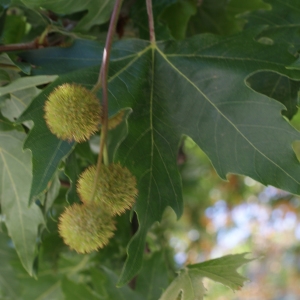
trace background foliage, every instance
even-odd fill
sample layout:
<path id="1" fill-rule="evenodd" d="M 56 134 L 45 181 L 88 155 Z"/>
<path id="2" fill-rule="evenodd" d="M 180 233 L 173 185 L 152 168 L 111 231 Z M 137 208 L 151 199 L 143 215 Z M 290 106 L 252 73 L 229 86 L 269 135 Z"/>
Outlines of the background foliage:
<path id="1" fill-rule="evenodd" d="M 240 254 L 207 261 L 215 243 L 213 236 L 229 224 L 210 231 L 215 214 L 205 215 L 209 208 L 217 210 L 223 192 L 229 212 L 247 199 L 246 194 L 259 192 L 241 184 L 241 174 L 252 180 L 297 194 L 300 190 L 296 140 L 300 133 L 290 124 L 289 119 L 297 126 L 297 111 L 299 83 L 299 19 L 300 3 L 296 0 L 282 1 L 272 0 L 243 1 L 152 0 L 157 43 L 149 43 L 148 22 L 145 0 L 124 1 L 117 27 L 117 36 L 113 46 L 109 74 L 109 116 L 125 109 L 123 123 L 109 132 L 108 143 L 110 161 L 121 161 L 138 179 L 139 195 L 133 211 L 118 218 L 116 234 L 109 245 L 101 251 L 87 255 L 78 255 L 66 248 L 57 232 L 57 220 L 65 206 L 80 201 L 74 188 L 79 174 L 97 159 L 99 133 L 83 144 L 71 143 L 57 139 L 48 129 L 44 120 L 44 102 L 55 87 L 67 82 L 74 82 L 91 89 L 97 80 L 109 20 L 115 1 L 49 1 L 2 0 L 1 4 L 0 25 L 1 54 L 0 59 L 0 116 L 1 212 L 2 216 L 0 290 L 4 299 L 130 299 L 203 299 L 205 291 L 201 281 L 205 276 L 237 290 L 246 279 L 236 273 L 236 268 L 251 260 Z M 178 219 L 183 214 L 183 224 L 193 226 L 198 234 L 199 247 L 192 251 L 204 254 L 176 264 L 177 251 L 172 248 L 172 234 L 181 234 L 169 217 L 167 207 L 171 208 Z M 291 211 L 296 197 L 285 193 L 284 197 Z M 214 272 L 215 266 L 222 279 L 217 279 Z M 220 183 L 219 177 L 230 182 Z M 177 278 L 175 272 L 183 266 Z M 247 246 L 242 252 L 253 250 Z M 269 207 L 273 200 L 268 197 Z M 100 90 L 96 96 L 102 97 Z"/>

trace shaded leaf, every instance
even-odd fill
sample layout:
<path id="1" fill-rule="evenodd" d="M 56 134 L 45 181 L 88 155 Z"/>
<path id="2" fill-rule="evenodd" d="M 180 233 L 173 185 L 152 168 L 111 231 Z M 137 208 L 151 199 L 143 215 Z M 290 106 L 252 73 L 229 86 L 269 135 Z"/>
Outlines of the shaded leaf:
<path id="1" fill-rule="evenodd" d="M 256 37 L 259 39 L 266 37 L 270 39 L 270 42 L 277 43 L 283 43 L 290 46 L 290 52 L 297 55 L 297 51 L 300 49 L 300 35 L 299 31 L 300 25 L 299 15 L 300 3 L 298 0 L 290 0 L 286 1 L 276 0 L 263 0 L 272 6 L 272 10 L 261 10 L 254 12 L 250 13 L 244 17 L 247 21 L 246 28 L 250 28 L 260 26 L 265 26 L 265 29 Z"/>
<path id="2" fill-rule="evenodd" d="M 198 6 L 198 10 L 196 15 L 192 17 L 189 23 L 187 32 L 188 36 L 194 35 L 198 33 L 202 33 L 206 32 L 224 35 L 232 34 L 241 31 L 245 21 L 237 17 L 237 16 L 246 12 L 261 9 L 266 9 L 270 7 L 261 0 L 255 0 L 251 1 L 245 0 L 202 0 Z"/>
<path id="3" fill-rule="evenodd" d="M 36 243 L 38 231 L 38 226 L 44 222 L 41 212 L 38 206 L 34 203 L 28 207 L 30 187 L 32 178 L 31 171 L 31 155 L 29 151 L 23 152 L 22 147 L 25 136 L 23 133 L 14 131 L 0 132 L 0 167 L 2 171 L 0 177 L 1 187 L 1 196 L 0 196 L 2 211 L 5 217 L 5 222 L 15 247 L 24 267 L 30 275 L 33 275 L 33 264 L 36 254 Z"/>
<path id="4" fill-rule="evenodd" d="M 95 300 L 101 299 L 93 294 L 91 290 L 88 288 L 86 284 L 77 283 L 70 280 L 66 278 L 64 278 L 61 283 L 61 287 L 64 294 L 64 299 L 67 300 L 84 300 L 88 299 Z"/>
<path id="5" fill-rule="evenodd" d="M 159 299 L 159 298 L 162 293 L 162 291 L 166 289 L 168 285 L 168 272 L 165 259 L 164 254 L 161 250 L 161 252 L 155 252 L 143 262 L 143 266 L 140 273 L 139 273 L 137 278 L 135 290 L 145 297 L 145 299 L 150 300 L 155 300 Z"/>
<path id="6" fill-rule="evenodd" d="M 0 262 L 1 266 L 0 271 L 0 291 L 2 296 L 6 296 L 10 299 L 17 299 L 15 300 L 21 299 L 20 296 L 21 292 L 20 291 L 20 286 L 19 281 L 16 275 L 16 273 L 11 264 L 12 260 L 17 260 L 18 258 L 14 250 L 9 245 L 12 241 L 4 234 L 0 232 Z"/>
<path id="7" fill-rule="evenodd" d="M 110 17 L 114 4 L 113 0 L 98 1 L 96 0 L 87 1 L 77 0 L 71 0 L 67 1 L 63 0 L 54 1 L 50 2 L 46 0 L 21 0 L 28 7 L 37 9 L 41 7 L 48 9 L 58 14 L 70 14 L 86 10 L 89 12 L 77 23 L 76 30 L 86 31 L 90 29 L 93 25 L 97 25 L 102 24 L 108 21 Z"/>
<path id="8" fill-rule="evenodd" d="M 177 0 L 153 0 L 152 3 L 154 23 L 155 32 L 157 40 L 170 39 L 170 33 L 168 29 L 166 24 L 162 24 L 159 19 L 161 15 L 164 11 L 166 9 L 171 5 L 177 2 Z M 145 1 L 141 0 L 136 0 L 131 9 L 131 17 L 133 21 L 135 26 L 139 29 L 139 37 L 142 39 L 149 40 L 149 30 L 147 10 L 145 5 Z"/>
<path id="9" fill-rule="evenodd" d="M 196 14 L 197 10 L 196 2 L 192 0 L 188 1 L 179 1 L 175 3 L 169 7 L 166 8 L 161 16 L 161 20 L 167 23 L 173 37 L 180 40 L 185 38 L 188 23 L 191 17 L 192 16 Z"/>
<path id="10" fill-rule="evenodd" d="M 3 32 L 1 39 L 3 44 L 8 44 L 19 43 L 22 39 L 25 34 L 26 28 L 26 20 L 23 16 L 19 15 L 7 15 L 5 19 L 5 22 Z"/>
<path id="11" fill-rule="evenodd" d="M 288 119 L 292 119 L 292 118 L 298 111 L 297 107 L 298 103 L 298 93 L 300 86 L 300 82 L 298 81 L 292 80 L 285 76 L 276 73 L 268 72 L 260 72 L 256 73 L 246 80 L 248 84 L 249 84 L 251 88 L 265 95 L 275 99 L 284 104 L 287 110 L 284 110 L 283 113 Z"/>
<path id="12" fill-rule="evenodd" d="M 21 54 L 20 55 L 24 60 L 29 62 L 34 65 L 37 65 L 38 67 L 32 70 L 32 74 L 37 75 L 47 75 L 66 74 L 77 70 L 86 67 L 92 67 L 90 66 L 100 65 L 102 58 L 102 53 L 104 45 L 100 43 L 95 41 L 79 40 L 75 40 L 73 44 L 69 48 L 61 47 L 49 48 L 41 49 L 37 51 L 28 51 Z"/>
<path id="13" fill-rule="evenodd" d="M 110 163 L 111 162 L 113 162 L 117 151 L 119 147 L 128 134 L 128 118 L 132 112 L 133 111 L 129 108 L 125 109 L 121 111 L 124 112 L 121 123 L 119 125 L 112 129 L 108 132 L 107 143 L 107 150 Z"/>
<path id="14" fill-rule="evenodd" d="M 102 267 L 101 269 L 91 269 L 92 282 L 94 286 L 101 286 L 96 289 L 100 292 L 101 299 L 108 300 L 129 300 L 127 299 L 136 300 L 144 300 L 145 298 L 140 295 L 136 292 L 132 290 L 127 286 L 121 288 L 117 288 L 116 285 L 118 278 L 119 277 L 110 270 L 106 268 Z"/>
<path id="15" fill-rule="evenodd" d="M 76 156 L 74 152 L 72 152 L 68 157 L 66 161 L 65 172 L 65 173 L 68 177 L 70 181 L 70 185 L 71 185 L 67 193 L 67 199 L 69 203 L 73 203 L 75 202 L 80 203 L 80 199 L 76 191 L 76 183 L 80 174 L 80 172 L 76 158 Z"/>
<path id="16" fill-rule="evenodd" d="M 39 275 L 37 279 L 27 277 L 23 274 L 19 274 L 20 282 L 23 288 L 22 300 L 65 300 L 65 296 L 62 289 L 62 282 L 67 275 L 69 279 L 73 277 L 78 277 L 78 274 L 84 270 L 87 266 L 89 260 L 89 256 L 79 256 L 71 258 L 65 257 L 61 254 L 58 265 L 52 266 L 48 263 L 44 261 L 42 261 L 40 266 Z"/>

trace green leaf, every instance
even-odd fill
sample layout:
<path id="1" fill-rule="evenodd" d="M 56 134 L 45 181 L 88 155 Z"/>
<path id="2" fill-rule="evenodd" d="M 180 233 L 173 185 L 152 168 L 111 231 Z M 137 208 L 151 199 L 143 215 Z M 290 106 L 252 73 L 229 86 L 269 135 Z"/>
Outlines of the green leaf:
<path id="1" fill-rule="evenodd" d="M 177 167 L 177 148 L 183 134 L 190 136 L 208 156 L 220 176 L 225 180 L 228 173 L 242 174 L 261 182 L 266 185 L 270 184 L 297 194 L 300 193 L 299 173 L 300 167 L 291 145 L 293 141 L 300 138 L 299 133 L 286 122 L 280 112 L 285 109 L 282 104 L 254 91 L 245 84 L 248 77 L 262 70 L 275 72 L 299 81 L 300 73 L 296 70 L 290 70 L 285 67 L 293 63 L 295 59 L 287 50 L 287 44 L 279 44 L 268 45 L 255 41 L 255 37 L 260 33 L 261 29 L 245 31 L 235 36 L 222 37 L 206 34 L 180 42 L 172 41 L 162 42 L 152 45 L 148 41 L 134 40 L 121 41 L 115 44 L 109 74 L 109 112 L 111 116 L 122 108 L 131 107 L 133 112 L 128 119 L 128 135 L 117 151 L 116 159 L 129 168 L 137 178 L 139 194 L 135 208 L 140 226 L 128 247 L 128 258 L 120 278 L 119 285 L 128 282 L 141 268 L 147 231 L 154 222 L 159 221 L 165 208 L 169 205 L 180 217 L 182 210 L 181 179 Z M 87 59 L 78 57 L 75 63 L 83 68 L 76 72 L 60 76 L 60 82 L 77 82 L 92 87 L 97 79 L 99 67 L 84 68 Z M 68 49 L 64 49 L 65 64 L 70 64 L 74 57 L 67 58 Z M 37 136 L 45 136 L 45 128 Z M 40 62 L 48 67 L 48 63 L 44 59 Z M 38 100 L 44 102 L 42 95 Z M 50 158 L 46 154 L 45 161 Z M 84 40 L 81 44 L 84 50 Z M 87 43 L 88 50 L 91 43 Z M 33 111 L 34 105 L 29 108 Z M 41 114 L 42 104 L 39 109 Z"/>
<path id="2" fill-rule="evenodd" d="M 44 206 L 45 208 L 45 213 L 49 212 L 48 211 L 52 206 L 57 197 L 58 197 L 61 185 L 60 182 L 58 174 L 56 174 L 53 179 L 50 185 L 48 192 L 46 193 Z"/>
<path id="3" fill-rule="evenodd" d="M 70 280 L 66 278 L 64 278 L 61 283 L 61 287 L 64 294 L 65 300 L 84 300 L 88 299 L 95 300 L 99 300 L 100 298 L 94 295 L 90 289 L 88 288 L 86 284 L 77 283 Z"/>
<path id="4" fill-rule="evenodd" d="M 46 75 L 42 75 L 40 76 L 31 76 L 19 78 L 15 80 L 11 83 L 10 84 L 5 86 L 6 87 L 0 87 L 0 96 L 3 96 L 7 94 L 10 94 L 30 88 L 35 87 L 41 85 L 47 84 L 57 79 L 57 75 L 50 76 Z"/>
<path id="5" fill-rule="evenodd" d="M 20 296 L 20 284 L 18 279 L 16 273 L 11 264 L 12 261 L 18 259 L 17 255 L 9 245 L 11 241 L 4 233 L 0 233 L 0 262 L 1 266 L 0 271 L 0 289 L 1 293 L 0 294 L 9 297 L 6 299 L 16 299 L 16 300 L 20 299 L 19 294 Z"/>
<path id="6" fill-rule="evenodd" d="M 129 300 L 127 299 L 136 300 L 144 300 L 145 298 L 140 295 L 136 292 L 132 290 L 127 286 L 120 288 L 116 287 L 118 276 L 110 270 L 106 268 L 102 267 L 101 269 L 91 269 L 92 282 L 94 286 L 101 286 L 97 288 L 100 293 L 101 299 L 106 300 Z"/>
<path id="7" fill-rule="evenodd" d="M 194 35 L 198 33 L 202 33 L 206 32 L 218 34 L 222 35 L 226 35 L 236 33 L 241 31 L 245 22 L 245 21 L 237 17 L 239 15 L 251 11 L 261 9 L 268 9 L 270 5 L 268 5 L 261 0 L 255 0 L 251 1 L 245 0 L 203 0 L 198 7 L 197 14 L 191 18 L 188 27 L 188 36 Z"/>
<path id="8" fill-rule="evenodd" d="M 263 38 L 267 37 L 271 42 L 276 43 L 283 43 L 289 45 L 289 51 L 297 56 L 297 50 L 300 50 L 299 30 L 300 26 L 299 15 L 300 4 L 298 0 L 280 1 L 282 0 L 263 0 L 272 6 L 272 10 L 261 10 L 251 13 L 247 15 L 243 16 L 247 21 L 246 28 L 250 28 L 260 26 L 264 26 L 265 28 L 257 37 L 257 39 Z"/>
<path id="9" fill-rule="evenodd" d="M 104 23 L 108 21 L 110 17 L 115 1 L 111 0 L 106 0 L 100 2 L 96 0 L 87 1 L 77 0 L 71 0 L 67 1 L 63 0 L 54 1 L 50 2 L 46 0 L 22 0 L 23 3 L 30 8 L 37 9 L 41 7 L 52 11 L 58 14 L 70 14 L 86 10 L 89 12 L 77 23 L 76 30 L 83 31 L 87 31 L 94 25 L 99 25 Z"/>
<path id="10" fill-rule="evenodd" d="M 171 5 L 177 2 L 177 0 L 152 0 L 153 15 L 155 32 L 157 40 L 169 39 L 171 36 L 166 24 L 162 24 L 160 21 L 160 17 L 163 12 Z M 147 10 L 145 4 L 145 0 L 136 0 L 132 6 L 131 11 L 131 17 L 133 21 L 135 26 L 139 29 L 139 37 L 142 39 L 149 40 L 149 30 Z"/>
<path id="11" fill-rule="evenodd" d="M 142 251 L 147 230 L 151 224 L 161 218 L 161 213 L 166 206 L 171 206 L 180 217 L 182 206 L 180 180 L 176 164 L 177 153 L 176 149 L 182 134 L 190 136 L 209 157 L 218 173 L 225 180 L 228 173 L 247 175 L 265 184 L 270 184 L 295 193 L 300 193 L 298 175 L 300 167 L 291 146 L 292 142 L 299 137 L 299 133 L 295 130 L 282 118 L 280 113 L 284 108 L 281 104 L 266 97 L 255 93 L 245 85 L 245 78 L 261 69 L 270 70 L 298 78 L 300 74 L 284 67 L 295 59 L 283 47 L 259 44 L 253 40 L 259 31 L 249 31 L 229 38 L 207 35 L 197 36 L 189 40 L 179 43 L 174 42 L 160 43 L 132 58 L 128 68 L 111 81 L 110 90 L 115 91 L 114 81 L 122 95 L 123 106 L 131 106 L 134 112 L 129 119 L 129 133 L 119 150 L 119 159 L 130 168 L 138 179 L 139 198 L 136 206 L 140 227 L 130 244 L 128 250 L 128 258 L 119 284 L 125 284 L 139 269 L 142 262 Z M 147 116 L 145 112 L 145 104 L 136 103 L 133 99 L 147 99 L 148 107 Z M 117 96 L 114 92 L 110 104 L 116 103 Z M 130 92 L 130 103 L 126 102 L 125 94 Z"/>
<path id="12" fill-rule="evenodd" d="M 5 217 L 5 222 L 15 247 L 24 267 L 30 275 L 33 275 L 33 264 L 36 254 L 36 243 L 39 225 L 44 223 L 41 211 L 35 203 L 28 207 L 30 187 L 32 178 L 31 171 L 31 155 L 29 151 L 23 152 L 22 147 L 25 137 L 24 133 L 13 131 L 0 132 L 0 167 L 2 171 L 0 177 L 1 186 L 0 187 L 1 194 L 0 196 L 2 211 Z"/>
<path id="13" fill-rule="evenodd" d="M 22 300 L 65 300 L 65 296 L 62 289 L 62 282 L 67 275 L 69 279 L 70 278 L 76 278 L 80 277 L 80 272 L 87 268 L 87 264 L 89 263 L 89 257 L 87 256 L 81 257 L 83 256 L 70 257 L 61 255 L 58 264 L 52 265 L 45 261 L 46 260 L 41 260 L 41 263 L 39 267 L 39 275 L 37 279 L 26 277 L 26 275 L 21 273 L 19 275 L 19 281 L 22 286 Z"/>
<path id="14" fill-rule="evenodd" d="M 95 41 L 79 40 L 75 40 L 71 47 L 65 48 L 58 47 L 41 49 L 37 51 L 28 51 L 19 55 L 24 60 L 29 62 L 34 65 L 39 67 L 32 69 L 32 74 L 37 75 L 58 75 L 70 73 L 78 70 L 85 67 L 89 67 L 97 65 L 100 65 L 101 62 L 103 49 L 104 45 L 100 43 Z M 114 55 L 112 52 L 112 58 Z"/>
<path id="15" fill-rule="evenodd" d="M 196 2 L 192 0 L 181 0 L 172 5 L 166 9 L 164 11 L 160 19 L 168 24 L 168 26 L 171 32 L 173 37 L 180 40 L 185 38 L 188 23 L 191 17 L 196 14 L 197 10 Z"/>
<path id="16" fill-rule="evenodd" d="M 111 162 L 113 162 L 118 149 L 121 144 L 126 137 L 128 133 L 128 118 L 132 112 L 131 108 L 126 108 L 122 110 L 123 114 L 122 120 L 120 124 L 108 132 L 107 141 L 107 148 L 109 160 Z M 118 112 L 119 113 L 122 111 Z"/>
<path id="17" fill-rule="evenodd" d="M 202 300 L 204 295 L 205 289 L 202 282 L 203 277 L 206 277 L 223 284 L 234 290 L 239 290 L 247 279 L 240 275 L 240 274 L 235 270 L 253 259 L 245 259 L 245 253 L 242 254 L 230 255 L 215 259 L 206 261 L 202 263 L 190 265 L 180 271 L 178 277 L 174 280 L 163 294 L 159 300 Z"/>
<path id="18" fill-rule="evenodd" d="M 7 131 L 16 130 L 20 129 L 22 132 L 21 128 L 22 128 L 21 126 L 17 126 L 9 120 L 4 117 L 3 116 L 0 112 L 0 131 Z"/>
<path id="19" fill-rule="evenodd" d="M 206 261 L 202 263 L 195 264 L 187 266 L 188 271 L 193 271 L 200 275 L 221 283 L 233 290 L 239 290 L 247 279 L 239 274 L 236 269 L 249 262 L 254 259 L 249 259 L 245 258 L 246 252 L 241 254 L 231 255 L 224 256 L 216 259 Z"/>
<path id="20" fill-rule="evenodd" d="M 5 21 L 4 27 L 3 34 L 1 39 L 4 44 L 10 44 L 17 43 L 21 42 L 22 39 L 25 34 L 26 26 L 26 20 L 24 16 L 16 15 L 7 15 Z"/>
<path id="21" fill-rule="evenodd" d="M 145 297 L 145 299 L 150 300 L 155 300 L 159 299 L 159 298 L 162 293 L 162 291 L 166 289 L 168 285 L 168 270 L 166 264 L 165 258 L 164 257 L 164 253 L 162 251 L 154 253 L 143 262 L 143 266 L 140 273 L 139 273 L 137 278 L 135 290 Z"/>
<path id="22" fill-rule="evenodd" d="M 202 282 L 203 276 L 194 271 L 186 270 L 188 269 L 184 269 L 179 272 L 178 277 L 174 280 L 163 294 L 158 300 L 202 300 L 205 292 L 205 289 Z"/>
<path id="23" fill-rule="evenodd" d="M 300 82 L 298 81 L 292 80 L 285 76 L 283 76 L 277 73 L 267 72 L 260 72 L 256 73 L 247 79 L 247 83 L 249 84 L 252 89 L 265 95 L 275 99 L 285 105 L 287 110 L 284 110 L 283 113 L 288 119 L 292 119 L 293 116 L 297 113 L 298 109 L 297 107 L 298 103 L 298 93 L 300 86 Z"/>
<path id="24" fill-rule="evenodd" d="M 58 76 L 34 76 L 30 77 L 25 77 L 19 78 L 4 87 L 0 87 L 0 96 L 2 96 L 2 99 L 6 99 L 5 105 L 1 110 L 3 115 L 11 121 L 15 121 L 27 107 L 34 97 L 35 97 L 39 94 L 40 90 L 36 88 L 36 86 L 46 84 L 56 79 Z M 4 98 L 3 96 L 8 96 L 8 98 Z M 30 125 L 27 126 L 30 128 Z"/>
<path id="25" fill-rule="evenodd" d="M 67 193 L 67 198 L 69 203 L 80 202 L 80 199 L 76 191 L 76 183 L 80 174 L 79 167 L 77 162 L 75 153 L 73 151 L 68 157 L 66 161 L 65 173 L 68 177 L 70 181 L 70 185 L 71 185 Z"/>

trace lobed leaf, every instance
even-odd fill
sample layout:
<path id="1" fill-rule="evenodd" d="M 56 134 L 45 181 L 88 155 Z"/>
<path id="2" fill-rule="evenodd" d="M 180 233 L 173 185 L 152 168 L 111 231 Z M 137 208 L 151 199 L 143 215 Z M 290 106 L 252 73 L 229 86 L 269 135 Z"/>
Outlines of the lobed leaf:
<path id="1" fill-rule="evenodd" d="M 159 300 L 178 300 L 176 299 L 185 300 L 202 300 L 204 295 L 205 289 L 202 282 L 203 276 L 221 283 L 235 290 L 239 290 L 247 279 L 237 273 L 236 269 L 240 267 L 252 259 L 245 259 L 245 253 L 242 254 L 229 255 L 216 259 L 206 261 L 202 263 L 190 265 L 180 271 L 178 276 L 170 285 L 163 294 Z"/>
<path id="2" fill-rule="evenodd" d="M 227 286 L 233 290 L 237 290 L 241 288 L 247 279 L 239 274 L 236 269 L 249 262 L 254 259 L 249 259 L 245 258 L 246 253 L 241 254 L 231 255 L 224 256 L 216 259 L 206 261 L 202 263 L 194 264 L 187 267 L 188 270 L 196 272 L 203 277 L 206 277 L 217 282 L 219 282 Z"/>
<path id="3" fill-rule="evenodd" d="M 288 44 L 266 44 L 255 41 L 256 36 L 261 32 L 262 28 L 249 30 L 233 36 L 223 37 L 205 34 L 180 42 L 170 41 L 151 44 L 147 41 L 135 40 L 119 41 L 114 47 L 109 76 L 109 104 L 110 116 L 125 107 L 132 108 L 132 113 L 128 119 L 128 135 L 117 151 L 115 159 L 128 167 L 138 180 L 139 196 L 135 207 L 140 225 L 138 230 L 128 246 L 128 258 L 120 278 L 119 285 L 124 284 L 137 274 L 142 264 L 145 240 L 148 229 L 154 222 L 159 221 L 165 208 L 169 205 L 180 217 L 182 209 L 181 181 L 177 167 L 177 148 L 183 135 L 188 135 L 197 143 L 208 156 L 220 176 L 225 180 L 228 173 L 242 174 L 266 184 L 270 184 L 297 194 L 300 194 L 300 183 L 298 177 L 300 167 L 291 145 L 293 141 L 300 138 L 299 133 L 288 124 L 280 112 L 285 109 L 282 104 L 256 92 L 247 85 L 247 78 L 263 70 L 279 74 L 299 82 L 300 72 L 285 68 L 294 62 L 295 57 L 288 52 Z M 64 82 L 77 82 L 90 87 L 97 81 L 98 66 L 86 68 L 97 61 L 87 61 L 86 56 L 81 59 L 77 54 L 76 65 L 82 68 L 77 72 L 65 74 L 34 101 L 24 114 L 29 118 L 41 118 L 42 106 L 48 92 L 58 84 Z M 39 143 L 33 144 L 39 138 L 48 139 L 46 127 L 41 123 L 40 129 L 31 131 L 29 138 L 33 152 L 33 159 L 38 151 Z M 67 57 L 68 50 L 74 55 L 74 48 L 64 49 L 65 64 L 71 66 L 74 62 L 74 56 Z M 44 164 L 52 157 L 46 151 L 44 156 L 39 155 Z M 40 63 L 47 69 L 49 64 L 44 56 Z M 56 164 L 48 175 L 49 179 L 58 165 Z M 87 49 L 91 49 L 91 42 L 86 42 Z M 59 152 L 60 160 L 67 154 Z M 101 90 L 98 95 L 101 99 Z M 81 46 L 85 45 L 83 40 Z"/>

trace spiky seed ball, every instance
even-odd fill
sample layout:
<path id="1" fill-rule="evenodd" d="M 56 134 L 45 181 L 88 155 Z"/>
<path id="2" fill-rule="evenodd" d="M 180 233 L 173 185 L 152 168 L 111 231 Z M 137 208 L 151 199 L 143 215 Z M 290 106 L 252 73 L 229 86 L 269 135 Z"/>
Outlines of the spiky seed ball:
<path id="1" fill-rule="evenodd" d="M 61 139 L 70 141 L 74 140 L 77 142 L 81 142 L 89 139 L 91 135 L 97 131 L 100 123 L 101 113 L 101 107 L 99 101 L 95 95 L 84 87 L 77 84 L 68 84 L 66 83 L 56 88 L 49 96 L 45 106 L 45 120 L 51 132 Z"/>
<path id="2" fill-rule="evenodd" d="M 127 168 L 123 167 L 118 163 L 116 164 L 111 164 L 108 166 L 103 165 L 98 178 L 95 196 L 93 201 L 100 204 L 111 213 L 121 215 L 126 209 L 130 209 L 135 201 L 138 191 L 136 187 L 136 179 Z M 90 203 L 91 199 L 94 179 L 96 175 L 96 166 L 90 166 L 81 174 L 77 184 L 77 191 L 83 203 Z"/>
<path id="3" fill-rule="evenodd" d="M 59 233 L 64 241 L 70 248 L 75 250 L 79 253 L 89 253 L 100 248 L 102 248 L 108 243 L 110 238 L 114 235 L 113 231 L 116 229 L 114 223 L 113 217 L 106 212 L 100 209 L 98 205 L 94 203 L 90 203 L 89 205 L 74 204 L 66 208 L 66 209 L 61 215 L 59 219 L 59 225 L 58 223 Z"/>

